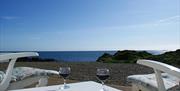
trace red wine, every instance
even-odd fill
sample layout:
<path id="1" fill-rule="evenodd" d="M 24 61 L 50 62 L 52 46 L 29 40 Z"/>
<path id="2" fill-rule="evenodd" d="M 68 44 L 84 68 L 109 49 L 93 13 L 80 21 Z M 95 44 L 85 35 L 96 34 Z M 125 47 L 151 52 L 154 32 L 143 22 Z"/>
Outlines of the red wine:
<path id="1" fill-rule="evenodd" d="M 59 76 L 60 75 L 64 78 L 66 78 L 70 75 L 68 74 L 61 74 L 60 72 Z"/>
<path id="2" fill-rule="evenodd" d="M 101 80 L 105 80 L 110 76 L 108 75 L 97 75 L 97 77 Z"/>

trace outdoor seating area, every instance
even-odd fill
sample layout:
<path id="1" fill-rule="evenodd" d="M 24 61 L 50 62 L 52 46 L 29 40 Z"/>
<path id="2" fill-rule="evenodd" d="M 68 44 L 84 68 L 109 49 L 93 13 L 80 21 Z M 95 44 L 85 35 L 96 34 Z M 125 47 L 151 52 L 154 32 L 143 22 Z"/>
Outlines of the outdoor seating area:
<path id="1" fill-rule="evenodd" d="M 173 87 L 179 87 L 174 89 L 175 91 L 179 91 L 180 89 L 180 69 L 177 68 L 170 65 L 154 61 L 150 60 L 138 60 L 137 63 L 143 65 L 153 68 L 155 72 L 155 74 L 151 74 L 137 75 L 128 76 L 128 78 L 127 78 L 129 82 L 132 82 L 132 91 L 172 91 Z M 164 73 L 161 73 L 162 72 Z"/>
<path id="2" fill-rule="evenodd" d="M 180 91 L 180 0 L 0 0 L 0 91 Z"/>
<path id="3" fill-rule="evenodd" d="M 6 72 L 0 71 L 0 91 L 10 90 L 15 89 L 21 89 L 25 87 L 29 86 L 37 82 L 38 82 L 37 87 L 46 86 L 48 82 L 48 76 L 53 75 L 58 75 L 58 72 L 53 70 L 48 70 L 36 68 L 26 67 L 18 67 L 14 68 L 14 66 L 16 62 L 17 58 L 27 57 L 38 56 L 38 53 L 30 52 L 24 52 L 20 53 L 11 53 L 1 54 L 0 57 L 0 62 L 9 62 L 8 68 L 7 68 Z"/>
<path id="4" fill-rule="evenodd" d="M 57 90 L 64 85 L 58 85 L 46 86 L 48 82 L 48 76 L 55 75 L 59 75 L 59 72 L 55 70 L 50 70 L 37 68 L 29 67 L 18 67 L 14 68 L 15 63 L 18 58 L 27 57 L 31 57 L 38 56 L 38 53 L 34 52 L 22 52 L 18 53 L 10 53 L 0 54 L 0 61 L 1 63 L 5 62 L 9 62 L 8 68 L 5 72 L 1 71 L 0 72 L 0 91 L 4 91 L 8 90 L 15 91 L 57 91 Z M 127 81 L 132 83 L 132 91 L 179 91 L 180 89 L 179 90 L 180 84 L 179 86 L 180 78 L 180 69 L 173 66 L 169 65 L 163 63 L 150 60 L 139 60 L 138 59 L 137 64 L 144 65 L 150 67 L 154 69 L 155 74 L 132 75 L 131 75 L 127 77 Z M 105 85 L 102 90 L 102 84 L 92 81 L 83 81 L 85 82 L 80 82 L 72 83 L 68 84 L 69 88 L 63 90 L 68 91 L 117 91 L 123 91 L 112 87 Z M 35 88 L 24 88 L 31 85 L 37 83 L 38 81 L 38 83 Z M 172 90 L 173 87 L 177 87 L 176 90 Z M 165 73 L 160 73 L 163 72 Z"/>

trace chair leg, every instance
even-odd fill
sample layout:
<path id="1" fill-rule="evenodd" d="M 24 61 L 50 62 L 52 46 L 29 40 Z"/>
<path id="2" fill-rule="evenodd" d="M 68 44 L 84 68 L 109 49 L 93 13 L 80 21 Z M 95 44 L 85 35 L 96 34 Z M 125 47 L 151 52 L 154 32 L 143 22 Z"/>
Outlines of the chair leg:
<path id="1" fill-rule="evenodd" d="M 45 86 L 48 84 L 48 77 L 43 77 L 41 78 L 40 78 L 37 85 L 36 86 L 36 87 L 40 87 Z"/>

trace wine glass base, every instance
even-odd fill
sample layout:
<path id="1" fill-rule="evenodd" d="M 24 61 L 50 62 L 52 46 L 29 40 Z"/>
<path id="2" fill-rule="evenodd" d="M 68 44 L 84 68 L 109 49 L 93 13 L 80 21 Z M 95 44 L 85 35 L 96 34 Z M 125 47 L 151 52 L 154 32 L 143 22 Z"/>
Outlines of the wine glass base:
<path id="1" fill-rule="evenodd" d="M 67 85 L 63 85 L 65 86 L 60 87 L 61 90 L 70 88 L 71 87 Z"/>
<path id="2" fill-rule="evenodd" d="M 102 88 L 104 89 L 99 90 L 102 91 L 107 91 L 109 90 Z"/>

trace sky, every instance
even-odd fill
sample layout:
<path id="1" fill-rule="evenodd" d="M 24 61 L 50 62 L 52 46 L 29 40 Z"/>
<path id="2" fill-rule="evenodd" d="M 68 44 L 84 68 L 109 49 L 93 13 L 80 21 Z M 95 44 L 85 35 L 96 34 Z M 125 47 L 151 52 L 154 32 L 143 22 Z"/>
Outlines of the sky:
<path id="1" fill-rule="evenodd" d="M 85 51 L 108 50 L 173 50 L 180 49 L 180 0 L 0 0 L 0 51 Z"/>

